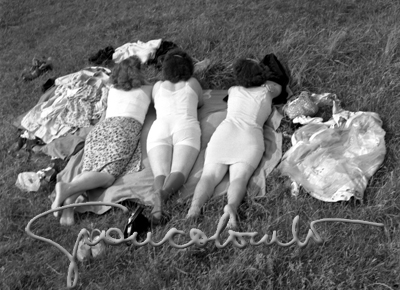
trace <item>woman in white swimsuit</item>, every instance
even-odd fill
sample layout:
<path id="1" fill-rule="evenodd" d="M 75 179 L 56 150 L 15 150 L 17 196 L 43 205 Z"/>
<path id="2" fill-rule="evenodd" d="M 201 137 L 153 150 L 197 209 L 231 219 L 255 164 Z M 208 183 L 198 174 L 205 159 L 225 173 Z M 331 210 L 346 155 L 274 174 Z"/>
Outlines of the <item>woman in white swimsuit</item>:
<path id="1" fill-rule="evenodd" d="M 154 176 L 154 182 L 153 187 L 156 193 L 155 205 L 152 212 L 152 218 L 153 222 L 158 223 L 162 217 L 163 205 L 168 198 L 174 193 L 179 190 L 186 180 L 197 158 L 200 148 L 200 140 L 201 134 L 199 122 L 197 118 L 197 109 L 203 104 L 201 84 L 193 77 L 193 72 L 194 68 L 192 58 L 185 52 L 179 49 L 175 49 L 168 52 L 163 62 L 162 68 L 164 80 L 156 83 L 153 88 L 152 95 L 156 111 L 157 118 L 152 125 L 147 140 L 147 149 L 149 160 Z"/>
<path id="2" fill-rule="evenodd" d="M 226 119 L 220 124 L 212 136 L 207 146 L 203 171 L 199 182 L 196 187 L 192 203 L 187 216 L 189 218 L 196 218 L 200 213 L 200 209 L 213 193 L 215 189 L 229 169 L 230 183 L 227 194 L 228 202 L 223 211 L 230 213 L 229 227 L 233 228 L 237 227 L 236 215 L 237 209 L 245 195 L 248 181 L 261 160 L 264 150 L 263 125 L 271 113 L 271 107 L 272 99 L 278 96 L 283 88 L 279 84 L 267 80 L 267 70 L 262 64 L 250 59 L 239 59 L 234 66 L 235 75 L 238 86 L 231 87 L 228 92 L 229 96 Z"/>

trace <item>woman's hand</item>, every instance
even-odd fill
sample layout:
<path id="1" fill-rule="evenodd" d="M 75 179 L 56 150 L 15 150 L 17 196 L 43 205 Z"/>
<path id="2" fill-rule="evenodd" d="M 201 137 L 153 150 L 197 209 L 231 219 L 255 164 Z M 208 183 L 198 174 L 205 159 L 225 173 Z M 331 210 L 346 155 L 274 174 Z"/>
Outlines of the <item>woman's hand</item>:
<path id="1" fill-rule="evenodd" d="M 273 99 L 274 98 L 278 96 L 281 92 L 282 91 L 282 87 L 278 84 L 274 82 L 270 81 L 267 81 L 266 83 L 261 86 L 265 87 L 267 92 L 272 94 Z"/>
<path id="2" fill-rule="evenodd" d="M 261 86 L 265 87 L 267 92 L 273 92 L 274 88 L 274 86 L 270 84 L 264 84 Z"/>

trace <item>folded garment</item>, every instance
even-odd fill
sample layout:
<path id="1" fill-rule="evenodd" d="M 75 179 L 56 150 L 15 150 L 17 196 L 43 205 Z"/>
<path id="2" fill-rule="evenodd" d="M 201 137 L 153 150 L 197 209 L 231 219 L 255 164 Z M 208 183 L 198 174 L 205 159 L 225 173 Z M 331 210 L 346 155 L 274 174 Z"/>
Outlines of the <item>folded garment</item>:
<path id="1" fill-rule="evenodd" d="M 112 46 L 108 46 L 105 48 L 100 50 L 96 53 L 90 56 L 88 59 L 89 62 L 94 64 L 96 65 L 100 65 L 107 61 L 112 60 L 113 55 L 115 51 L 113 47 Z"/>
<path id="2" fill-rule="evenodd" d="M 113 56 L 113 60 L 116 64 L 123 60 L 132 56 L 136 56 L 143 62 L 141 63 L 146 63 L 150 59 L 154 58 L 155 53 L 160 46 L 163 39 L 156 39 L 158 40 L 153 40 L 146 42 L 138 41 L 135 43 L 127 43 L 122 46 L 115 49 Z"/>
<path id="3" fill-rule="evenodd" d="M 289 71 L 287 71 L 283 65 L 278 59 L 275 54 L 271 53 L 266 55 L 261 62 L 271 70 L 268 73 L 268 80 L 278 83 L 282 86 L 282 91 L 280 95 L 273 100 L 273 104 L 282 104 L 287 102 L 288 96 L 288 92 L 285 88 L 289 85 L 290 77 Z"/>
<path id="4" fill-rule="evenodd" d="M 147 63 L 147 64 L 152 65 L 154 65 L 157 69 L 161 69 L 163 61 L 167 52 L 175 48 L 178 48 L 178 45 L 170 41 L 164 40 L 162 40 L 160 45 L 156 51 L 153 58 L 149 59 Z"/>

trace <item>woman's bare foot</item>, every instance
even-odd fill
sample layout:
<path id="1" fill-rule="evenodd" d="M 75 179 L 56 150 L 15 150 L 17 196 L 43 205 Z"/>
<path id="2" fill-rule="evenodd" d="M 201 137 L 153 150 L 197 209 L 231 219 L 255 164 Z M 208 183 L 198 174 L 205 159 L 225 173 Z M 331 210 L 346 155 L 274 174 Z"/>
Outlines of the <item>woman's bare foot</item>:
<path id="1" fill-rule="evenodd" d="M 68 208 L 63 210 L 60 220 L 60 224 L 63 226 L 71 226 L 75 224 L 74 215 L 74 209 L 72 208 Z"/>
<path id="2" fill-rule="evenodd" d="M 79 242 L 77 252 L 77 258 L 80 262 L 84 262 L 89 260 L 91 256 L 91 247 L 85 243 L 83 239 Z"/>
<path id="3" fill-rule="evenodd" d="M 155 195 L 154 202 L 154 206 L 151 212 L 151 217 L 152 223 L 157 224 L 158 224 L 161 222 L 163 211 L 163 200 L 162 200 L 160 192 L 157 192 Z"/>
<path id="4" fill-rule="evenodd" d="M 88 202 L 87 196 L 86 198 L 84 195 L 80 195 L 80 197 L 79 195 L 75 201 L 75 203 L 84 203 Z"/>
<path id="5" fill-rule="evenodd" d="M 102 239 L 100 242 L 99 242 L 95 245 L 91 246 L 91 253 L 93 258 L 96 258 L 104 254 L 106 249 L 106 245 Z M 91 234 L 91 238 L 90 238 L 93 243 L 99 240 L 100 239 L 101 231 L 97 229 L 93 229 Z"/>
<path id="6" fill-rule="evenodd" d="M 233 230 L 234 231 L 238 231 L 239 229 L 239 228 L 236 217 L 234 217 L 230 216 L 229 221 L 227 225 L 227 229 Z"/>
<path id="7" fill-rule="evenodd" d="M 234 231 L 238 230 L 239 226 L 238 225 L 236 214 L 236 211 L 232 209 L 233 208 L 229 205 L 226 205 L 224 208 L 224 213 L 228 213 L 229 215 L 229 220 L 226 227 Z"/>
<path id="8" fill-rule="evenodd" d="M 190 220 L 194 221 L 192 220 L 197 220 L 201 213 L 201 208 L 196 206 L 191 206 L 186 216 L 186 219 Z"/>
<path id="9" fill-rule="evenodd" d="M 68 196 L 67 195 L 67 183 L 62 182 L 58 182 L 55 187 L 56 196 L 51 206 L 51 209 L 55 209 L 61 206 L 64 201 Z M 57 211 L 52 214 L 56 217 L 58 217 L 60 213 L 61 212 Z"/>

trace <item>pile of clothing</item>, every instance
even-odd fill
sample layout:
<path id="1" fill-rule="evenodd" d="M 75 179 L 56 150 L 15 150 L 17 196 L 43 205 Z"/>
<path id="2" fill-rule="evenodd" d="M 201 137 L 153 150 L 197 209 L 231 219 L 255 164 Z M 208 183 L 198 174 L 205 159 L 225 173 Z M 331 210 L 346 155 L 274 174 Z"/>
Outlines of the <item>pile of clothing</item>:
<path id="1" fill-rule="evenodd" d="M 278 168 L 282 174 L 288 176 L 295 182 L 294 188 L 300 185 L 311 195 L 316 198 L 328 202 L 347 201 L 353 197 L 361 201 L 369 179 L 378 169 L 384 160 L 386 152 L 385 139 L 384 141 L 385 132 L 382 128 L 382 122 L 378 114 L 373 112 L 351 112 L 341 108 L 339 100 L 333 97 L 332 118 L 324 123 L 322 118 L 312 118 L 308 116 L 297 116 L 293 122 L 306 124 L 292 135 L 292 146 L 284 155 Z M 319 99 L 333 96 L 330 94 L 322 94 Z"/>

